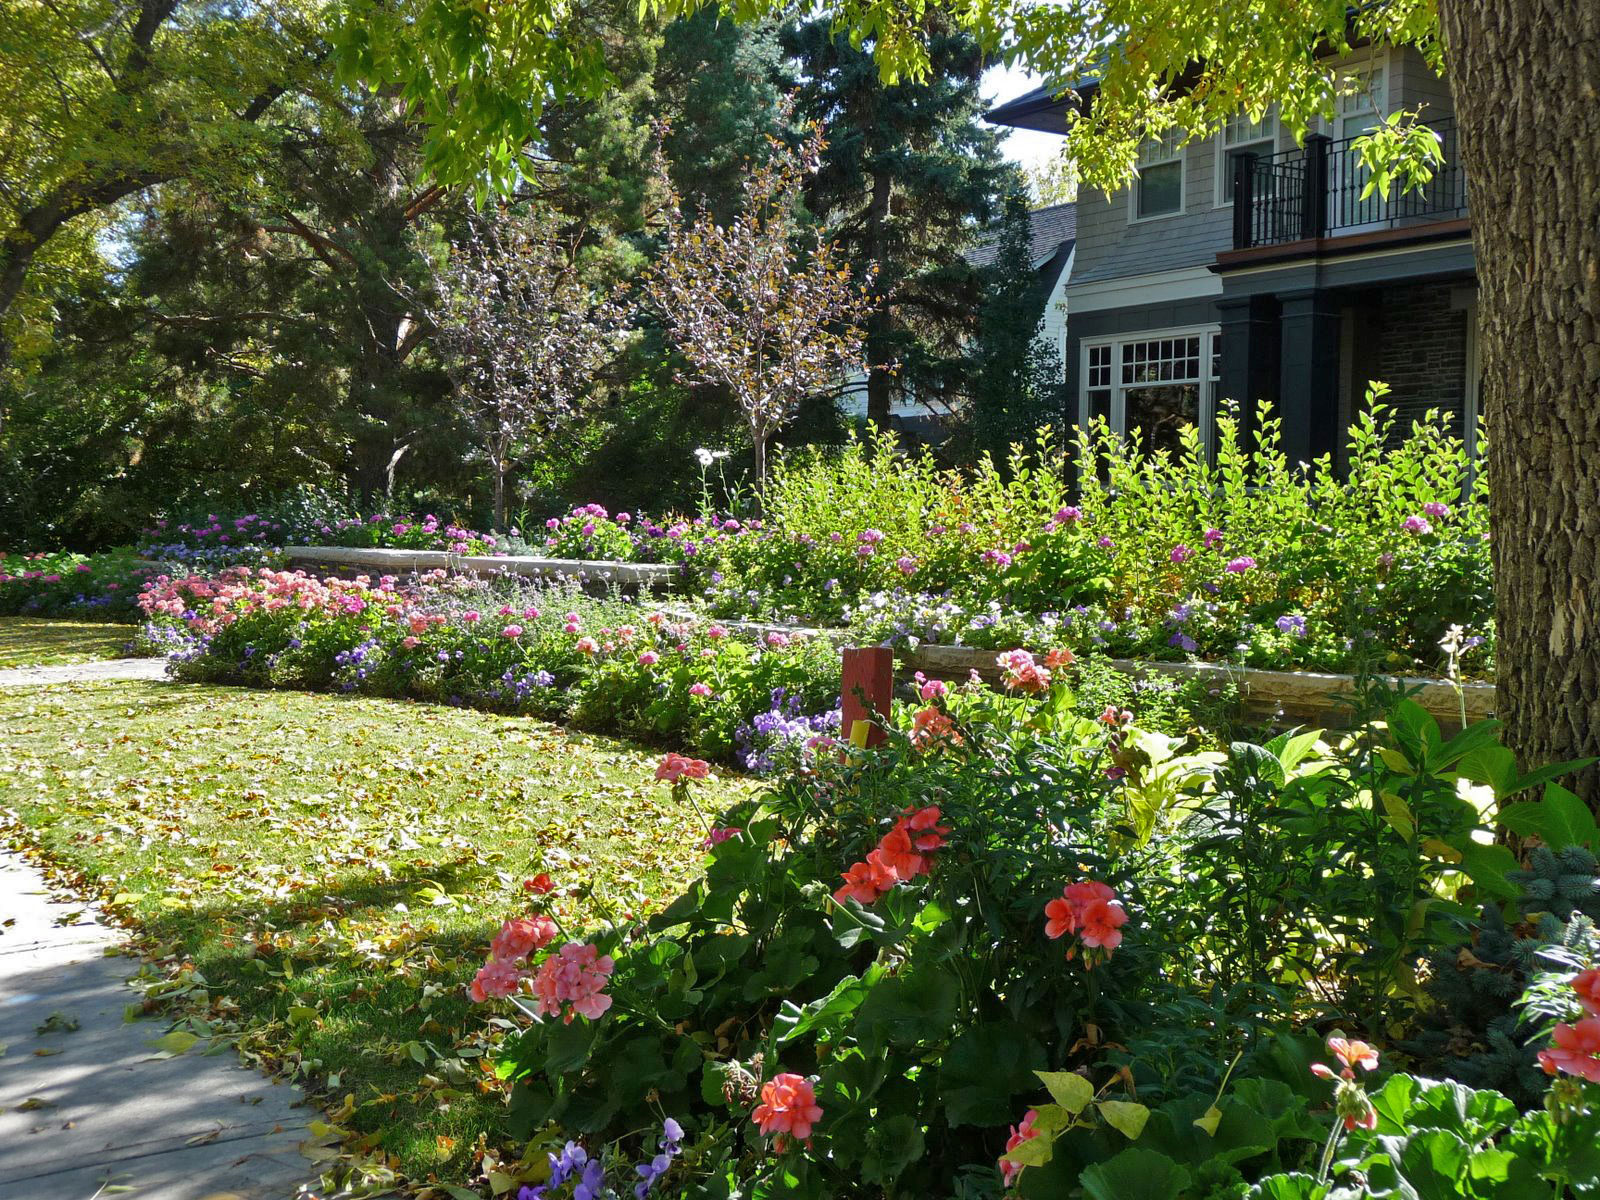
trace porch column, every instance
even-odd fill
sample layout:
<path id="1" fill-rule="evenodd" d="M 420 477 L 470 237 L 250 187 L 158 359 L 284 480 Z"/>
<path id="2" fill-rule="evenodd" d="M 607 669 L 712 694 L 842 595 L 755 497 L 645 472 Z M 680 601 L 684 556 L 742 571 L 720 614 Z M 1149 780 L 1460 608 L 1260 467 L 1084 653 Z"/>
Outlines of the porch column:
<path id="1" fill-rule="evenodd" d="M 1221 361 L 1217 400 L 1232 400 L 1237 404 L 1243 428 L 1247 432 L 1255 428 L 1257 407 L 1264 401 L 1276 403 L 1278 392 L 1277 356 L 1278 352 L 1277 305 L 1271 296 L 1221 298 L 1217 303 L 1221 342 Z"/>
<path id="2" fill-rule="evenodd" d="M 1334 450 L 1337 440 L 1341 312 L 1328 293 L 1319 289 L 1281 295 L 1281 364 L 1279 388 L 1279 411 L 1283 424 L 1283 448 L 1291 462 L 1308 462 Z"/>

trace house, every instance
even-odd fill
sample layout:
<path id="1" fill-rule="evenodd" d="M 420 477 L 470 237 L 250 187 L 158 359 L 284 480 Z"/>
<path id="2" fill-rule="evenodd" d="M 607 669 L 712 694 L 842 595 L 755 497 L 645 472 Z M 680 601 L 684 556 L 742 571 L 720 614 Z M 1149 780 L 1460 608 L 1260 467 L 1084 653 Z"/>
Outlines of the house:
<path id="1" fill-rule="evenodd" d="M 1067 351 L 1066 289 L 1073 269 L 1076 239 L 1076 204 L 1069 202 L 1030 211 L 1030 258 L 1047 297 L 1040 337 L 1047 341 L 1065 358 Z M 895 391 L 890 417 L 895 429 L 919 441 L 934 445 L 948 435 L 945 425 L 946 412 L 918 399 L 908 388 Z M 867 411 L 866 376 L 855 372 L 847 382 L 840 396 L 840 410 L 847 418 L 865 419 Z M 977 267 L 987 267 L 995 261 L 999 242 L 997 232 L 964 253 L 967 261 Z"/>
<path id="2" fill-rule="evenodd" d="M 1179 427 L 1198 423 L 1210 441 L 1219 400 L 1237 399 L 1248 415 L 1258 401 L 1270 401 L 1283 420 L 1285 450 L 1297 461 L 1343 452 L 1343 433 L 1359 409 L 1368 380 L 1385 381 L 1404 424 L 1429 409 L 1444 410 L 1470 442 L 1476 427 L 1479 387 L 1475 270 L 1465 178 L 1457 153 L 1452 101 L 1445 83 L 1410 48 L 1357 52 L 1340 65 L 1353 85 L 1332 122 L 1324 121 L 1298 145 L 1270 111 L 1254 123 L 1242 112 L 1212 139 L 1181 144 L 1175 134 L 1143 146 L 1132 183 L 1110 196 L 1085 194 L 1078 199 L 1075 262 L 1064 293 L 1071 316 L 1065 340 L 1068 386 L 1081 420 L 1103 415 L 1117 431 L 1141 430 L 1147 444 L 1175 446 Z M 1420 191 L 1363 197 L 1367 176 L 1351 145 L 1386 114 L 1415 109 L 1439 137 L 1444 164 Z M 986 119 L 1006 126 L 1063 132 L 1071 98 L 1058 98 L 1044 87 L 995 108 Z M 1078 88 L 1078 103 L 1093 103 L 1093 82 Z"/>

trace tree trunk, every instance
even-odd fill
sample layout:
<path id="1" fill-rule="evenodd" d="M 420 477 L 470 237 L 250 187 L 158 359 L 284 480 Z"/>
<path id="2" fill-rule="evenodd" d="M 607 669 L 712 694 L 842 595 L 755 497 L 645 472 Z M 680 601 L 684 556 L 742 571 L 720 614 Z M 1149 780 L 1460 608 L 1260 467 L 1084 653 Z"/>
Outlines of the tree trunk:
<path id="1" fill-rule="evenodd" d="M 1497 632 L 1497 710 L 1523 767 L 1600 755 L 1600 119 L 1600 4 L 1586 3 L 1552 7 L 1538 0 L 1439 0 L 1448 66 L 1470 191 L 1479 284 L 1484 406 L 1488 428 Z M 1568 782 L 1600 812 L 1600 768 L 1590 765 Z"/>
<path id="2" fill-rule="evenodd" d="M 767 448 L 768 434 L 764 431 L 753 431 L 754 462 L 756 481 L 755 493 L 758 510 L 764 498 L 767 481 Z"/>
<path id="3" fill-rule="evenodd" d="M 889 432 L 892 427 L 892 380 L 886 365 L 891 352 L 892 316 L 889 309 L 890 297 L 880 292 L 876 307 L 866 321 L 864 349 L 868 366 L 867 395 L 868 400 L 867 417 L 881 432 Z M 888 226 L 892 216 L 892 176 L 886 168 L 881 168 L 872 175 L 872 193 L 867 214 L 869 262 L 881 263 L 885 261 L 889 232 Z"/>

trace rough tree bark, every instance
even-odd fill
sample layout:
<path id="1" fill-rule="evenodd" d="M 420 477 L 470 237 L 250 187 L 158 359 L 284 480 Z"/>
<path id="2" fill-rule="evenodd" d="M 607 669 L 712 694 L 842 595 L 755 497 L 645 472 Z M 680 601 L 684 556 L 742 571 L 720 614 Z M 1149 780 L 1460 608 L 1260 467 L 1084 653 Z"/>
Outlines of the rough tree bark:
<path id="1" fill-rule="evenodd" d="M 1497 634 L 1497 707 L 1510 744 L 1525 766 L 1600 755 L 1600 4 L 1521 0 L 1439 0 L 1452 89 L 1471 192 L 1480 299 L 1484 409 L 1488 426 Z M 1600 767 L 1589 766 L 1572 780 L 1577 791 L 1600 812 Z"/>
<path id="2" fill-rule="evenodd" d="M 881 432 L 892 430 L 892 376 L 886 365 L 893 321 L 890 309 L 891 300 L 886 287 L 877 300 L 877 305 L 865 323 L 866 334 L 865 345 L 868 367 L 867 392 L 867 417 Z M 889 234 L 888 225 L 892 216 L 892 177 L 885 167 L 874 172 L 872 194 L 866 218 L 869 234 L 867 241 L 870 262 L 885 262 Z"/>

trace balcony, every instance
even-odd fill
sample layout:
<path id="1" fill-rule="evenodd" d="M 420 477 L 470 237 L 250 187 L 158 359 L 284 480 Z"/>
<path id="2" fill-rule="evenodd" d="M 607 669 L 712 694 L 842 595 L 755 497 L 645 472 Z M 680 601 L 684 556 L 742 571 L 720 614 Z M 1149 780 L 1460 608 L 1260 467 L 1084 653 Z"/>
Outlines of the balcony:
<path id="1" fill-rule="evenodd" d="M 1335 140 L 1323 135 L 1307 135 L 1304 147 L 1271 155 L 1240 155 L 1233 160 L 1233 249 L 1240 250 L 1411 227 L 1467 216 L 1466 178 L 1458 153 L 1456 128 L 1453 119 L 1428 123 L 1440 141 L 1442 160 L 1430 182 L 1406 193 L 1393 186 L 1387 198 L 1377 192 L 1363 198 L 1369 175 L 1354 150 L 1355 138 Z"/>

